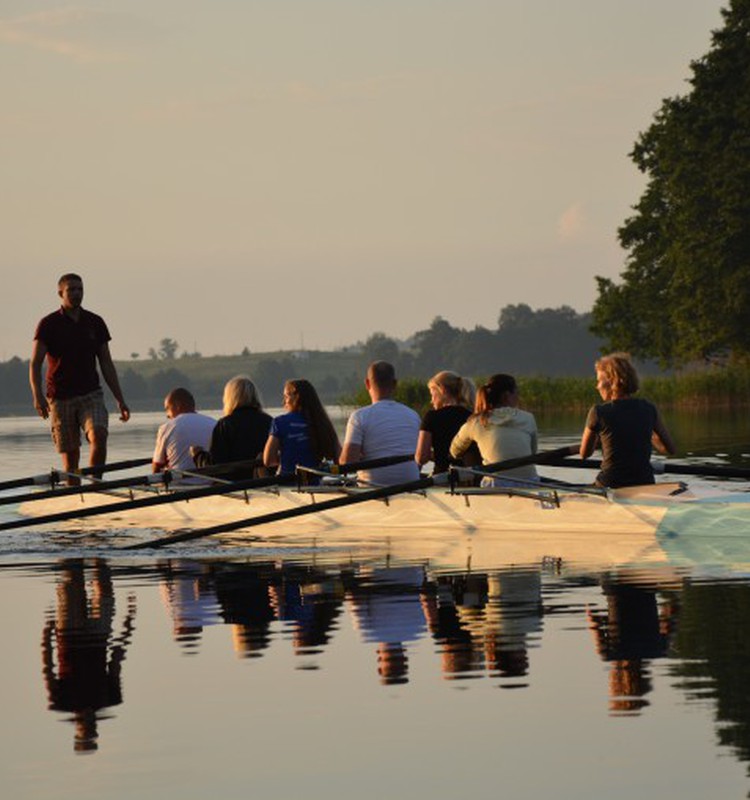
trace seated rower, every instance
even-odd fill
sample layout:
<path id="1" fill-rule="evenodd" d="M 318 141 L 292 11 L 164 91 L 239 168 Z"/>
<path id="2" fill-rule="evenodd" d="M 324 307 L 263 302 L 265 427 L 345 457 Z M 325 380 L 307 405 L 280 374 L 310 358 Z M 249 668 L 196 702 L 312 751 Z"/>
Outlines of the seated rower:
<path id="1" fill-rule="evenodd" d="M 452 458 L 459 458 L 474 444 L 478 446 L 483 466 L 506 460 L 533 455 L 537 452 L 537 428 L 535 418 L 531 413 L 519 408 L 519 393 L 517 383 L 513 376 L 505 374 L 494 374 L 477 392 L 475 411 L 461 427 L 451 443 L 449 452 Z M 530 464 L 503 471 L 501 477 L 483 479 L 482 485 L 513 486 L 530 482 L 535 483 L 539 480 L 535 466 Z"/>
<path id="2" fill-rule="evenodd" d="M 365 384 L 372 404 L 355 410 L 348 420 L 340 462 L 344 464 L 386 457 L 413 454 L 416 449 L 420 423 L 419 415 L 412 409 L 394 399 L 397 382 L 393 365 L 384 361 L 375 361 L 368 366 Z M 366 484 L 391 485 L 419 480 L 419 468 L 415 460 L 401 463 L 358 472 L 358 480 Z"/>
<path id="3" fill-rule="evenodd" d="M 451 371 L 443 370 L 428 380 L 432 407 L 423 417 L 420 428 L 415 459 L 420 466 L 432 460 L 434 465 L 433 475 L 447 472 L 450 465 L 479 464 L 479 455 L 475 445 L 467 453 L 468 458 L 460 459 L 452 459 L 449 452 L 451 442 L 463 423 L 471 416 L 475 401 L 476 390 L 472 381 Z"/>
<path id="4" fill-rule="evenodd" d="M 287 413 L 273 419 L 263 454 L 264 466 L 272 468 L 278 467 L 278 474 L 293 474 L 298 466 L 319 468 L 324 460 L 337 461 L 341 449 L 337 435 L 329 417 L 323 406 L 315 389 L 309 381 L 301 379 L 287 381 L 284 387 L 283 400 Z M 319 479 L 308 475 L 307 482 L 317 483 Z"/>
<path id="5" fill-rule="evenodd" d="M 232 378 L 225 385 L 223 395 L 223 414 L 213 430 L 208 451 L 197 447 L 191 450 L 197 467 L 201 467 L 213 464 L 223 464 L 242 461 L 261 460 L 265 443 L 270 429 L 272 417 L 263 411 L 259 395 L 254 384 L 249 377 L 240 375 Z M 249 466 L 222 473 L 220 477 L 227 480 L 239 480 L 261 476 L 264 471 L 260 463 L 255 467 Z"/>
<path id="6" fill-rule="evenodd" d="M 208 448 L 212 432 L 216 423 L 214 419 L 196 411 L 195 399 L 190 391 L 184 388 L 176 388 L 169 392 L 164 401 L 164 407 L 169 421 L 160 426 L 157 434 L 152 466 L 154 473 L 170 470 L 179 471 L 193 471 L 196 467 L 191 451 L 192 447 Z M 176 479 L 183 483 L 192 483 L 201 482 L 200 478 L 181 478 L 178 474 Z"/>
<path id="7" fill-rule="evenodd" d="M 598 391 L 604 403 L 592 406 L 589 410 L 580 446 L 580 456 L 587 459 L 599 445 L 602 450 L 602 464 L 595 485 L 612 488 L 655 483 L 651 462 L 652 446 L 664 454 L 674 454 L 674 443 L 655 406 L 645 399 L 632 397 L 639 390 L 639 377 L 627 353 L 614 353 L 598 360 L 595 364 Z"/>

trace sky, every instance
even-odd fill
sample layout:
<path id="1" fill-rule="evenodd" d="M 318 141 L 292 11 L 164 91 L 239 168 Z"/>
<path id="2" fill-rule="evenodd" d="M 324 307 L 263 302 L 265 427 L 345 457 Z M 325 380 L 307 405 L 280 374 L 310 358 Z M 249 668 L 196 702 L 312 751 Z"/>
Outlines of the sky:
<path id="1" fill-rule="evenodd" d="M 628 155 L 664 98 L 689 92 L 690 62 L 709 51 L 711 31 L 722 25 L 719 0 L 144 0 L 90 0 L 84 3 L 0 0 L 0 255 L 6 304 L 0 320 L 0 360 L 28 358 L 36 322 L 58 306 L 56 279 L 71 270 L 85 278 L 84 306 L 104 316 L 110 328 L 114 358 L 143 357 L 165 337 L 177 340 L 181 350 L 207 355 L 292 349 L 336 349 L 379 332 L 404 339 L 441 316 L 458 328 L 495 327 L 501 308 L 511 304 L 590 311 L 596 297 L 596 275 L 617 278 L 626 264 L 616 234 L 646 185 Z"/>

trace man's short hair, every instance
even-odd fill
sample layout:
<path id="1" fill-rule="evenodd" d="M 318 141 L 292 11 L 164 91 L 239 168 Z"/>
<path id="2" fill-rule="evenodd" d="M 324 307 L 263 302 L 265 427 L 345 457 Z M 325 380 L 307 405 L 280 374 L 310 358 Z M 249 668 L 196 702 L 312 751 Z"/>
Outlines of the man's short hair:
<path id="1" fill-rule="evenodd" d="M 396 383 L 395 367 L 390 363 L 385 361 L 375 361 L 370 364 L 368 368 L 367 376 L 371 384 L 381 389 L 392 389 Z"/>
<path id="2" fill-rule="evenodd" d="M 61 290 L 64 286 L 73 281 L 77 281 L 83 283 L 81 276 L 75 273 L 66 273 L 61 276 L 58 281 L 58 290 Z"/>
<path id="3" fill-rule="evenodd" d="M 179 387 L 170 391 L 167 398 L 171 405 L 189 412 L 194 411 L 196 407 L 195 398 L 187 388 Z"/>

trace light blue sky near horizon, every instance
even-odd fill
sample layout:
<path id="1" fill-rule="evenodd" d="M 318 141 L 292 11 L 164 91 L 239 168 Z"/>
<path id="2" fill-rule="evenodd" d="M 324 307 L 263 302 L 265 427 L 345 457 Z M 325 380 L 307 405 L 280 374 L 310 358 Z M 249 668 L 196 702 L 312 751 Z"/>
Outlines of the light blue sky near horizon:
<path id="1" fill-rule="evenodd" d="M 711 31 L 721 26 L 720 3 L 713 0 L 400 0 L 100 0 L 87 2 L 0 2 L 0 134 L 2 138 L 0 219 L 7 308 L 0 322 L 0 359 L 28 355 L 36 320 L 57 306 L 56 281 L 60 273 L 74 269 L 85 277 L 85 306 L 103 315 L 111 328 L 115 358 L 143 355 L 166 336 L 203 355 L 299 348 L 328 349 L 350 344 L 379 331 L 405 338 L 441 315 L 457 327 L 494 326 L 501 308 L 512 303 L 589 310 L 596 296 L 595 275 L 617 277 L 626 261 L 615 235 L 645 185 L 628 156 L 639 132 L 648 127 L 663 98 L 688 91 L 689 63 L 708 52 Z"/>

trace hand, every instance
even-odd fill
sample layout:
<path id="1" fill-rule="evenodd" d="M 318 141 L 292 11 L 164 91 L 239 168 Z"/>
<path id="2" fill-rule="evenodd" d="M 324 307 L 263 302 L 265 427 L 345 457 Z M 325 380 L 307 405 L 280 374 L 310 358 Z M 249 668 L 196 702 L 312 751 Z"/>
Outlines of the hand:
<path id="1" fill-rule="evenodd" d="M 131 418 L 130 409 L 124 401 L 119 401 L 118 404 L 120 412 L 119 418 L 122 422 L 126 422 Z"/>
<path id="2" fill-rule="evenodd" d="M 41 418 L 46 419 L 49 417 L 49 407 L 46 398 L 42 398 L 35 402 L 35 408 L 38 414 Z"/>

